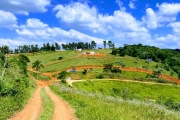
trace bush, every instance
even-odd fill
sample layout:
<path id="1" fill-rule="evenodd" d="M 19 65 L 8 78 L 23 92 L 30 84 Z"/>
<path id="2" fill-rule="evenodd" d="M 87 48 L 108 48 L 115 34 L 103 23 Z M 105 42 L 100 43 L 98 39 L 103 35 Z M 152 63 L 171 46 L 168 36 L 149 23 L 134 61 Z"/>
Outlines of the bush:
<path id="1" fill-rule="evenodd" d="M 105 77 L 103 76 L 105 75 L 101 74 L 97 76 L 97 78 L 102 79 Z"/>
<path id="2" fill-rule="evenodd" d="M 64 58 L 62 57 L 58 57 L 58 60 L 62 60 Z"/>
<path id="3" fill-rule="evenodd" d="M 113 73 L 121 73 L 121 70 L 117 67 L 112 67 L 114 68 L 110 71 Z"/>
<path id="4" fill-rule="evenodd" d="M 81 73 L 85 75 L 87 72 L 87 70 L 85 68 L 84 71 Z"/>

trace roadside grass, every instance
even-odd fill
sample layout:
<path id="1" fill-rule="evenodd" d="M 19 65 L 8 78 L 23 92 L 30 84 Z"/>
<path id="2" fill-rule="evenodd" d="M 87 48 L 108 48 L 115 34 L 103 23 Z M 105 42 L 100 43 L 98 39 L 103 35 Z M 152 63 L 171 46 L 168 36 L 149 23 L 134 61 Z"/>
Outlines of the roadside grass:
<path id="1" fill-rule="evenodd" d="M 102 95 L 103 94 L 85 92 L 71 88 L 66 87 L 61 85 L 50 85 L 51 89 L 58 95 L 62 97 L 67 101 L 68 101 L 71 106 L 76 109 L 76 113 L 75 113 L 79 120 L 130 120 L 140 120 L 138 119 L 145 120 L 169 120 L 171 119 L 176 120 L 180 119 L 180 115 L 179 113 L 174 111 L 170 111 L 166 109 L 162 106 L 152 103 L 148 102 L 142 102 L 135 100 L 129 101 L 131 100 L 123 100 L 119 98 L 110 96 Z"/>
<path id="2" fill-rule="evenodd" d="M 6 120 L 14 114 L 23 108 L 27 103 L 33 93 L 36 88 L 36 86 L 35 81 L 31 80 L 30 81 L 30 85 L 28 89 L 24 90 L 24 94 L 21 98 L 21 96 L 0 96 L 0 120 Z M 24 99 L 23 101 L 21 100 Z"/>
<path id="3" fill-rule="evenodd" d="M 41 96 L 43 100 L 43 109 L 40 116 L 38 120 L 48 120 L 52 119 L 53 115 L 54 105 L 50 98 L 48 97 L 45 91 L 45 88 L 42 88 L 41 91 Z"/>
<path id="4" fill-rule="evenodd" d="M 179 97 L 180 91 L 180 87 L 177 85 L 170 85 L 152 84 L 138 83 L 132 82 L 114 81 L 94 81 L 86 80 L 88 81 L 81 82 L 77 82 L 73 83 L 73 85 L 76 89 L 85 91 L 89 92 L 98 93 L 105 95 L 107 95 L 119 97 L 123 97 L 122 94 L 124 90 L 128 89 L 128 96 L 126 96 L 130 99 L 134 99 L 151 101 L 164 103 L 165 101 L 170 99 L 174 102 L 179 102 L 180 100 L 180 95 Z M 162 98 L 164 99 L 161 99 Z"/>

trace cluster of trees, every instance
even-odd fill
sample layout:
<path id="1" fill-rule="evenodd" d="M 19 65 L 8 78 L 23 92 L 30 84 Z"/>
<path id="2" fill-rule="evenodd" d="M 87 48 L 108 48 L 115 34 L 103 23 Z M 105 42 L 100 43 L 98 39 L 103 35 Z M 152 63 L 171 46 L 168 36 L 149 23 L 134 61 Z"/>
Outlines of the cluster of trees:
<path id="1" fill-rule="evenodd" d="M 87 43 L 80 42 L 76 43 L 74 42 L 67 44 L 62 44 L 62 48 L 66 50 L 71 50 L 78 49 L 82 48 L 80 49 L 92 49 L 96 48 L 97 44 L 95 41 L 91 41 L 90 43 L 86 42 Z"/>
<path id="2" fill-rule="evenodd" d="M 140 59 L 145 59 L 147 61 L 152 60 L 150 61 L 161 62 L 163 68 L 167 70 L 168 71 L 172 70 L 177 73 L 179 78 L 180 78 L 180 54 L 179 49 L 171 50 L 173 49 L 161 49 L 157 47 L 153 46 L 144 45 L 140 44 L 129 45 L 125 44 L 123 47 L 115 48 L 112 49 L 112 53 L 113 55 L 117 55 L 117 54 L 121 56 L 129 55 L 130 56 L 136 57 Z"/>
<path id="3" fill-rule="evenodd" d="M 103 43 L 105 49 L 107 44 L 109 48 L 114 48 L 115 46 L 115 45 L 112 41 L 108 41 L 107 43 L 107 41 L 103 41 Z"/>

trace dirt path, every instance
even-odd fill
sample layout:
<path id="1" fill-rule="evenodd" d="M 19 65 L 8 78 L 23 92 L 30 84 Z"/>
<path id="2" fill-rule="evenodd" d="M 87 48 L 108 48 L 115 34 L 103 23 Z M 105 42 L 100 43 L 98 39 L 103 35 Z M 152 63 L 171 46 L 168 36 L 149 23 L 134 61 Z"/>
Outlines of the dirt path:
<path id="1" fill-rule="evenodd" d="M 42 100 L 40 94 L 41 87 L 38 87 L 38 88 L 34 93 L 32 97 L 30 99 L 28 103 L 24 108 L 24 109 L 8 120 L 37 120 L 41 112 L 42 106 Z"/>
<path id="2" fill-rule="evenodd" d="M 114 79 L 94 79 L 91 81 L 105 81 L 103 80 L 111 81 L 109 80 L 113 81 L 117 81 L 126 82 L 130 82 L 141 83 L 154 85 L 152 84 L 168 85 L 173 85 L 171 84 L 166 83 L 168 84 L 164 83 L 163 83 L 149 82 L 138 81 L 132 80 L 128 80 Z M 73 86 L 72 83 L 75 82 L 84 82 L 88 80 L 67 80 L 68 85 Z"/>
<path id="3" fill-rule="evenodd" d="M 76 120 L 76 118 L 74 114 L 73 113 L 73 109 L 69 106 L 67 102 L 66 102 L 50 91 L 49 87 L 46 86 L 45 89 L 47 94 L 53 102 L 55 107 L 54 111 L 53 120 Z"/>
<path id="4" fill-rule="evenodd" d="M 41 113 L 42 107 L 42 103 L 43 101 L 40 95 L 40 91 L 44 86 L 47 94 L 53 102 L 55 107 L 54 109 L 54 113 L 53 118 L 52 120 L 76 120 L 76 118 L 74 114 L 73 110 L 68 104 L 68 103 L 63 100 L 58 96 L 51 92 L 47 84 L 51 84 L 46 82 L 40 81 L 38 81 L 37 84 L 39 86 L 37 90 L 35 91 L 33 95 L 30 99 L 28 103 L 24 108 L 23 110 L 13 116 L 8 120 L 38 120 L 39 117 Z"/>

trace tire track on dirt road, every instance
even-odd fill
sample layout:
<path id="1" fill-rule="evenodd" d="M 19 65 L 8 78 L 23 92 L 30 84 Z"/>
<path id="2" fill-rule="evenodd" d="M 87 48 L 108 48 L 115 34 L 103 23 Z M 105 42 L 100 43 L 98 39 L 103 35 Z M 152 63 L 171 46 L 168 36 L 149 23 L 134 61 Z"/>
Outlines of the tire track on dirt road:
<path id="1" fill-rule="evenodd" d="M 55 107 L 54 108 L 54 114 L 52 120 L 77 120 L 74 114 L 74 112 L 72 108 L 68 105 L 68 103 L 61 99 L 61 98 L 50 91 L 49 87 L 45 86 L 45 89 L 47 94 L 53 102 Z"/>
<path id="2" fill-rule="evenodd" d="M 38 87 L 36 91 L 35 91 L 33 95 L 30 99 L 27 105 L 25 105 L 24 109 L 10 118 L 9 120 L 36 120 L 38 119 L 41 112 L 42 106 L 42 99 L 40 95 L 40 92 L 42 87 Z"/>

